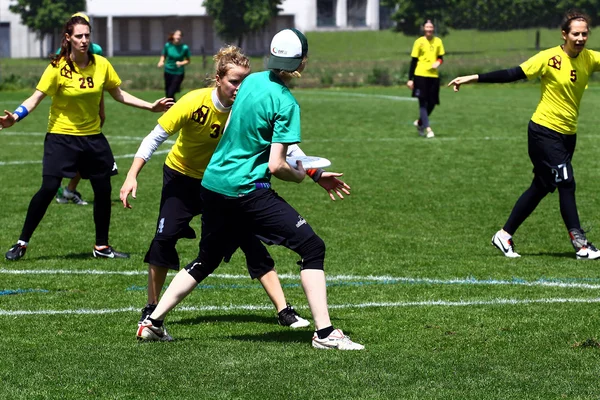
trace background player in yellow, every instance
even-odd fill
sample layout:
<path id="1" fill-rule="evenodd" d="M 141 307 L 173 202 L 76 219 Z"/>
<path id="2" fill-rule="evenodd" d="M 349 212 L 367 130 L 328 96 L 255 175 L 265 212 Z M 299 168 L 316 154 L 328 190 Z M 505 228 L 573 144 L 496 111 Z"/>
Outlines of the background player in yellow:
<path id="1" fill-rule="evenodd" d="M 88 205 L 88 202 L 84 200 L 80 192 L 77 191 L 77 187 L 81 179 L 81 176 L 78 172 L 75 177 L 71 178 L 66 186 L 59 188 L 56 195 L 56 201 L 60 204 L 66 204 L 71 202 L 77 205 Z M 93 55 L 104 55 L 102 47 L 96 43 L 90 42 L 89 47 Z M 101 126 L 103 126 L 105 121 L 105 116 L 104 97 L 102 96 L 99 109 L 99 113 L 101 120 Z M 89 17 L 83 12 L 77 12 L 70 17 L 80 16 L 90 23 Z M 60 46 L 55 53 L 60 54 L 62 48 Z"/>
<path id="2" fill-rule="evenodd" d="M 432 20 L 427 20 L 423 25 L 423 31 L 424 35 L 415 41 L 411 54 L 412 59 L 409 71 L 409 79 L 407 82 L 407 87 L 412 90 L 413 97 L 417 97 L 419 102 L 419 118 L 413 122 L 420 135 L 429 138 L 436 136 L 430 126 L 429 117 L 436 105 L 440 104 L 439 99 L 439 93 L 440 85 L 438 69 L 443 62 L 443 57 L 445 53 L 444 47 L 440 38 L 434 36 L 435 28 Z"/>
<path id="3" fill-rule="evenodd" d="M 179 132 L 177 139 L 166 159 L 163 169 L 163 185 L 156 233 L 144 260 L 148 265 L 148 298 L 140 319 L 140 323 L 154 311 L 169 269 L 179 270 L 180 266 L 176 245 L 179 238 L 195 238 L 195 232 L 189 225 L 194 216 L 202 214 L 203 206 L 200 190 L 202 177 L 222 134 L 239 86 L 250 71 L 249 59 L 236 47 L 231 46 L 221 49 L 215 57 L 215 87 L 195 90 L 185 95 L 166 113 L 159 120 L 153 131 L 142 141 L 120 193 L 124 207 L 131 208 L 128 199 L 130 193 L 135 199 L 137 190 L 137 177 L 156 149 L 170 136 Z M 281 325 L 296 328 L 308 326 L 309 322 L 299 316 L 287 302 L 274 267 L 274 262 L 262 243 L 255 236 L 248 246 L 242 248 L 246 256 L 250 276 L 259 280 L 274 304 L 278 314 L 278 320 Z M 314 171 L 313 177 L 324 185 L 333 180 L 337 181 L 337 174 Z M 232 254 L 238 246 L 232 246 Z"/>
<path id="4" fill-rule="evenodd" d="M 545 196 L 558 188 L 561 215 L 568 231 L 577 259 L 600 259 L 600 251 L 588 241 L 581 227 L 575 199 L 575 181 L 571 162 L 576 144 L 577 121 L 580 102 L 590 76 L 595 71 L 600 70 L 600 53 L 585 48 L 589 33 L 589 17 L 578 10 L 570 10 L 565 14 L 561 26 L 564 44 L 542 51 L 517 67 L 483 74 L 457 77 L 448 84 L 458 92 L 460 85 L 475 82 L 501 83 L 527 79 L 541 78 L 541 99 L 528 125 L 528 150 L 533 167 L 534 178 L 530 186 L 517 201 L 504 227 L 492 236 L 492 244 L 502 251 L 506 257 L 521 257 L 515 250 L 512 236 Z"/>
<path id="5" fill-rule="evenodd" d="M 103 91 L 108 91 L 115 100 L 128 105 L 155 112 L 165 111 L 173 104 L 172 100 L 162 98 L 152 104 L 131 95 L 120 88 L 121 81 L 109 61 L 103 57 L 92 54 L 89 47 L 91 27 L 85 18 L 77 15 L 67 21 L 63 30 L 63 39 L 60 53 L 54 56 L 52 61 L 43 74 L 32 96 L 13 112 L 5 111 L 5 115 L 0 118 L 0 128 L 8 128 L 25 118 L 47 95 L 52 98 L 46 137 L 44 143 L 43 174 L 42 185 L 30 202 L 22 231 L 17 243 L 13 245 L 5 255 L 8 260 L 19 260 L 25 253 L 30 239 L 55 195 L 63 177 L 73 177 L 79 171 L 84 179 L 90 179 L 94 194 L 94 219 L 96 230 L 96 241 L 93 251 L 94 257 L 115 258 L 127 258 L 128 254 L 115 251 L 109 244 L 109 230 L 111 210 L 111 175 L 116 171 L 114 159 L 109 145 L 101 130 L 99 107 Z"/>

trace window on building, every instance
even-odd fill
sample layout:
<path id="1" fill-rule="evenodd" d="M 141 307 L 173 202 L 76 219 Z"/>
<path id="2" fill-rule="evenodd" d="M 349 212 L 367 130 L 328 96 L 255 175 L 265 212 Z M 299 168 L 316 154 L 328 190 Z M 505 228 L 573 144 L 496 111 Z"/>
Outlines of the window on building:
<path id="1" fill-rule="evenodd" d="M 9 58 L 11 54 L 10 53 L 10 23 L 6 22 L 0 22 L 0 58 Z"/>
<path id="2" fill-rule="evenodd" d="M 347 0 L 347 8 L 348 26 L 352 26 L 357 27 L 366 26 L 366 18 L 367 0 Z"/>
<path id="3" fill-rule="evenodd" d="M 336 12 L 337 0 L 317 0 L 317 27 L 329 27 L 336 26 Z"/>

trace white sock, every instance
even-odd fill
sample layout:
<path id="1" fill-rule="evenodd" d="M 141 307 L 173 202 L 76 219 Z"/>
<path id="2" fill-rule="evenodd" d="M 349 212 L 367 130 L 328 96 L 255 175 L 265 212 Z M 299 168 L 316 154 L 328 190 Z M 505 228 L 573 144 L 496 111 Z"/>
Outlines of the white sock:
<path id="1" fill-rule="evenodd" d="M 26 246 L 24 247 L 28 246 L 28 242 L 20 240 L 18 240 L 17 244 L 19 244 L 21 246 Z"/>
<path id="2" fill-rule="evenodd" d="M 156 308 L 150 317 L 157 320 L 164 320 L 168 312 L 170 312 L 178 304 L 197 286 L 198 282 L 183 268 L 173 279 L 157 305 Z"/>
<path id="3" fill-rule="evenodd" d="M 510 240 L 512 237 L 512 235 L 511 235 L 502 229 L 498 232 L 498 234 L 502 240 Z"/>

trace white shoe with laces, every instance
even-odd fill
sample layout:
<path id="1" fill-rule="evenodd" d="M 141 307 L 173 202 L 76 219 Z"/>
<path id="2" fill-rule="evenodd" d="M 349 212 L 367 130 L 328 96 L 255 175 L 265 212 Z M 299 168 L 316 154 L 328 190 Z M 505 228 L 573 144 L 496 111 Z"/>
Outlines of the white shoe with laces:
<path id="1" fill-rule="evenodd" d="M 354 342 L 339 329 L 335 329 L 329 336 L 323 339 L 319 339 L 316 331 L 313 336 L 312 342 L 312 346 L 317 349 L 327 349 L 350 350 L 361 350 L 365 348 L 363 345 Z"/>
<path id="2" fill-rule="evenodd" d="M 427 132 L 425 136 L 427 138 L 434 138 L 435 136 L 434 132 L 430 129 L 428 130 L 427 131 Z"/>
<path id="3" fill-rule="evenodd" d="M 576 259 L 588 259 L 592 260 L 600 258 L 600 251 L 590 242 L 587 239 L 584 231 L 580 229 L 571 229 L 569 233 L 573 246 L 576 252 Z"/>
<path id="4" fill-rule="evenodd" d="M 498 231 L 492 238 L 491 243 L 501 251 L 502 251 L 505 256 L 511 258 L 515 258 L 522 257 L 514 250 L 514 243 L 512 238 L 506 240 L 501 238 L 500 231 Z"/>
<path id="5" fill-rule="evenodd" d="M 160 327 L 157 327 L 153 325 L 149 318 L 146 318 L 138 327 L 137 331 L 136 336 L 138 340 L 149 341 L 173 341 L 173 339 L 168 333 L 164 325 Z"/>

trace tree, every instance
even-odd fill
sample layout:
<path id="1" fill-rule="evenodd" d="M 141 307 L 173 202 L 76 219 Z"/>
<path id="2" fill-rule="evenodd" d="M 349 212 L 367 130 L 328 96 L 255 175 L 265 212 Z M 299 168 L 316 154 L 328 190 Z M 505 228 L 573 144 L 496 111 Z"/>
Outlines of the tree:
<path id="1" fill-rule="evenodd" d="M 396 23 L 394 30 L 413 36 L 421 32 L 421 28 L 426 19 L 430 19 L 436 27 L 436 32 L 442 36 L 448 32 L 448 28 L 453 26 L 453 22 L 452 18 L 456 3 L 461 2 L 458 0 L 414 0 L 409 1 L 403 0 L 381 0 L 381 5 L 391 7 L 395 10 L 391 17 Z"/>
<path id="2" fill-rule="evenodd" d="M 51 49 L 55 49 L 54 36 L 61 28 L 67 19 L 74 13 L 85 9 L 86 5 L 86 0 L 16 0 L 16 4 L 8 6 L 10 11 L 21 16 L 21 22 L 35 32 L 40 40 L 40 52 L 42 57 L 44 57 L 43 40 L 46 35 L 52 35 Z"/>
<path id="3" fill-rule="evenodd" d="M 395 12 L 391 18 L 396 21 L 395 29 L 409 35 L 420 33 L 420 25 L 424 22 L 425 18 L 432 19 L 439 34 L 446 34 L 448 28 L 461 29 L 494 30 L 507 30 L 529 28 L 557 28 L 560 24 L 564 12 L 570 8 L 577 8 L 589 14 L 594 20 L 600 16 L 600 0 L 450 0 L 446 1 L 438 0 L 382 0 L 382 4 L 395 8 Z M 539 48 L 539 30 L 536 41 L 536 48 Z"/>
<path id="4" fill-rule="evenodd" d="M 283 0 L 204 0 L 203 4 L 206 8 L 208 13 L 214 20 L 215 28 L 217 32 L 224 40 L 237 43 L 238 47 L 241 47 L 244 34 L 257 32 L 269 25 L 272 20 L 280 11 L 279 6 Z"/>

